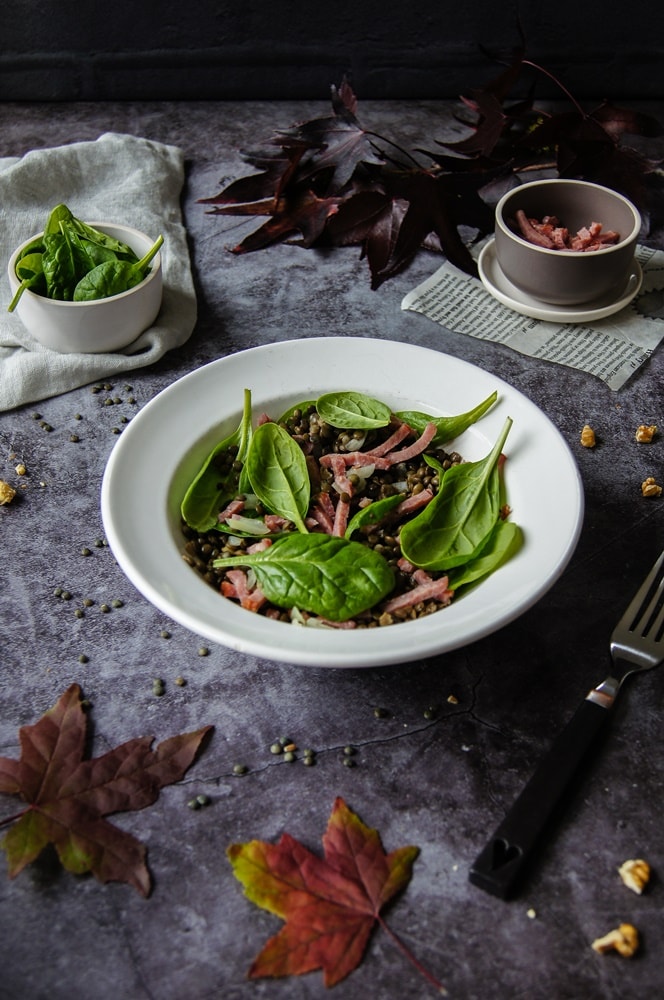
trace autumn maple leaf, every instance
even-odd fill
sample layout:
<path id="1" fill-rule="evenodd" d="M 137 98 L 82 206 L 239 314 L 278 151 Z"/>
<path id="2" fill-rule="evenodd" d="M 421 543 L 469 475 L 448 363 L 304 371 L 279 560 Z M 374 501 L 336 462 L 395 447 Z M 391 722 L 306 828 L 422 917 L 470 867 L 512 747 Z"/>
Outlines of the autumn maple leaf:
<path id="1" fill-rule="evenodd" d="M 22 727 L 19 732 L 21 759 L 0 758 L 0 793 L 21 795 L 28 806 L 17 815 L 4 820 L 0 825 L 14 822 L 0 845 L 6 851 L 10 878 L 14 877 L 50 844 L 54 846 L 64 867 L 77 875 L 92 871 L 100 882 L 122 881 L 132 885 L 146 897 L 150 890 L 150 876 L 145 862 L 146 848 L 140 841 L 106 821 L 103 817 L 111 813 L 140 809 L 155 802 L 162 787 L 180 780 L 197 755 L 203 739 L 212 726 L 167 739 L 151 750 L 152 737 L 133 739 L 95 759 L 83 759 L 86 735 L 86 718 L 79 685 L 73 683 L 36 724 Z"/>
<path id="2" fill-rule="evenodd" d="M 662 134 L 661 125 L 652 117 L 604 103 L 588 114 L 580 108 L 556 114 L 542 120 L 540 124 L 521 140 L 521 145 L 534 149 L 551 148 L 555 150 L 558 172 L 561 177 L 580 178 L 607 186 L 623 193 L 643 209 L 647 202 L 646 178 L 660 164 L 647 158 L 623 141 L 626 135 L 637 135 L 655 137 Z"/>
<path id="3" fill-rule="evenodd" d="M 416 846 L 401 847 L 386 855 L 377 831 L 366 826 L 341 798 L 337 798 L 323 838 L 324 858 L 319 858 L 286 832 L 276 845 L 256 840 L 243 844 L 232 844 L 227 851 L 235 875 L 244 887 L 245 894 L 252 902 L 284 919 L 287 923 L 262 949 L 249 970 L 249 978 L 294 976 L 322 968 L 326 986 L 332 987 L 351 973 L 360 962 L 375 924 L 379 923 L 397 942 L 433 986 L 443 994 L 444 989 L 413 957 L 388 929 L 381 915 L 382 907 L 410 882 L 413 863 L 419 852 Z"/>

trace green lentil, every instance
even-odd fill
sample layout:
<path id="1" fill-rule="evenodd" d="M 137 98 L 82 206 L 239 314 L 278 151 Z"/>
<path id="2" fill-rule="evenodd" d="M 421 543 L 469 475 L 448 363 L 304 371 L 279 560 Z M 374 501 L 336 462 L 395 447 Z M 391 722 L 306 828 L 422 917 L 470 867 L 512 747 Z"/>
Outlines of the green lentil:
<path id="1" fill-rule="evenodd" d="M 90 598 L 84 598 L 82 604 L 86 607 L 90 607 L 94 605 L 94 601 Z"/>
<path id="2" fill-rule="evenodd" d="M 118 599 L 113 599 L 111 602 L 111 606 L 114 608 L 120 608 L 124 605 L 123 604 L 122 600 Z"/>
<path id="3" fill-rule="evenodd" d="M 61 587 L 56 587 L 53 592 L 53 596 L 60 597 L 61 597 L 63 592 Z"/>
<path id="4" fill-rule="evenodd" d="M 274 755 L 278 755 L 283 752 L 283 748 L 280 742 L 275 742 L 270 747 L 270 752 Z"/>
<path id="5" fill-rule="evenodd" d="M 284 753 L 283 758 L 285 762 L 294 762 L 296 759 L 296 754 L 292 751 L 288 751 Z"/>
<path id="6" fill-rule="evenodd" d="M 109 613 L 111 609 L 110 609 L 109 605 L 104 603 L 100 605 L 100 611 L 103 613 Z"/>
<path id="7" fill-rule="evenodd" d="M 166 639 L 170 639 L 171 635 L 171 633 L 170 632 L 166 630 L 162 630 L 160 633 L 160 637 Z"/>
<path id="8" fill-rule="evenodd" d="M 70 600 L 72 596 L 70 592 L 66 590 L 62 590 L 61 595 L 62 600 L 66 601 Z"/>
<path id="9" fill-rule="evenodd" d="M 248 771 L 248 767 L 244 764 L 238 763 L 233 766 L 233 773 L 240 776 L 246 774 Z"/>
<path id="10" fill-rule="evenodd" d="M 313 766 L 316 764 L 316 760 L 314 756 L 305 756 L 303 762 L 305 766 Z"/>
<path id="11" fill-rule="evenodd" d="M 35 412 L 32 414 L 32 418 L 36 420 L 42 419 L 41 418 L 41 414 L 37 412 Z"/>
<path id="12" fill-rule="evenodd" d="M 81 550 L 81 555 L 86 556 L 90 556 L 91 554 L 91 550 L 87 547 L 82 547 Z"/>
<path id="13" fill-rule="evenodd" d="M 180 687 L 186 686 L 187 681 L 186 681 L 185 677 L 179 676 L 175 678 L 175 684 Z"/>
<path id="14" fill-rule="evenodd" d="M 196 796 L 196 800 L 200 806 L 205 806 L 210 804 L 210 797 L 206 794 L 203 793 Z"/>
<path id="15" fill-rule="evenodd" d="M 70 442 L 74 443 L 78 443 L 80 440 L 79 436 L 76 434 L 72 433 L 69 438 Z"/>
<path id="16" fill-rule="evenodd" d="M 96 539 L 94 543 L 94 546 L 98 548 L 103 547 L 104 543 L 102 539 Z"/>
<path id="17" fill-rule="evenodd" d="M 162 678 L 154 678 L 152 688 L 154 694 L 158 696 L 162 696 L 165 692 L 165 684 Z"/>
<path id="18" fill-rule="evenodd" d="M 198 648 L 198 655 L 202 657 L 209 655 L 209 648 L 203 646 Z"/>
<path id="19" fill-rule="evenodd" d="M 74 416 L 75 421 L 76 420 L 80 420 L 82 419 L 82 415 L 80 413 L 76 413 Z"/>
<path id="20" fill-rule="evenodd" d="M 113 427 L 111 430 L 112 433 L 116 435 L 118 435 L 122 432 L 121 431 L 119 427 Z"/>
<path id="21" fill-rule="evenodd" d="M 435 719 L 437 715 L 437 709 L 433 706 L 429 706 L 423 713 L 423 717 L 427 720 L 431 720 Z"/>
<path id="22" fill-rule="evenodd" d="M 80 654 L 78 658 L 78 660 L 81 664 L 85 664 L 89 662 L 89 657 L 85 654 Z"/>
<path id="23" fill-rule="evenodd" d="M 355 755 L 356 751 L 355 747 L 349 746 L 345 746 L 343 752 L 346 757 L 350 757 L 354 755 Z"/>
<path id="24" fill-rule="evenodd" d="M 74 612 L 75 617 L 79 618 L 80 619 L 84 617 L 84 612 L 81 608 L 77 608 Z"/>
<path id="25" fill-rule="evenodd" d="M 345 757 L 344 756 L 343 761 L 344 766 L 349 767 L 355 767 L 356 763 L 354 759 L 350 757 Z"/>
<path id="26" fill-rule="evenodd" d="M 193 809 L 191 810 L 196 810 L 200 808 L 200 803 L 194 798 L 195 799 L 190 799 L 187 803 L 188 808 Z"/>
<path id="27" fill-rule="evenodd" d="M 373 711 L 374 717 L 379 718 L 385 718 L 389 716 L 389 713 L 387 709 L 380 707 L 376 707 Z"/>

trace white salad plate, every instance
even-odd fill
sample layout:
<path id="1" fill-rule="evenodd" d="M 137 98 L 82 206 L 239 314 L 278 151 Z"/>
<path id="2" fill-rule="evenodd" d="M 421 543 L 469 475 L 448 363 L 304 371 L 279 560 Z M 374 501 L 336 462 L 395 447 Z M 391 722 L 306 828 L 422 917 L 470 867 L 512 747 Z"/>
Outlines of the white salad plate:
<path id="1" fill-rule="evenodd" d="M 366 338 L 325 337 L 282 342 L 249 349 L 210 363 L 179 379 L 152 399 L 123 431 L 108 460 L 100 492 L 105 535 L 121 569 L 142 595 L 166 615 L 199 636 L 235 650 L 270 660 L 323 667 L 354 668 L 394 664 L 438 655 L 478 640 L 512 621 L 537 602 L 561 575 L 575 548 L 582 525 L 584 503 L 580 477 L 571 451 L 551 421 L 525 396 L 491 373 L 436 351 L 402 343 Z M 497 389 L 498 401 L 480 421 L 455 440 L 454 447 L 469 461 L 487 456 L 508 415 L 514 420 L 505 447 L 505 486 L 513 520 L 523 528 L 522 548 L 501 568 L 458 595 L 448 607 L 421 619 L 378 628 L 346 630 L 308 627 L 272 620 L 242 608 L 213 589 L 181 558 L 185 542 L 180 527 L 180 502 L 208 452 L 239 425 L 245 388 L 251 389 L 254 416 L 264 412 L 276 417 L 296 403 L 333 390 L 356 390 L 384 401 L 394 410 L 415 409 L 439 416 L 466 412 Z"/>
<path id="2" fill-rule="evenodd" d="M 577 324 L 593 322 L 617 313 L 631 302 L 639 292 L 644 277 L 638 260 L 634 259 L 631 272 L 624 286 L 608 297 L 593 301 L 583 306 L 563 306 L 548 304 L 521 290 L 506 277 L 499 264 L 495 250 L 495 240 L 491 239 L 482 249 L 478 258 L 478 272 L 483 285 L 495 299 L 514 311 L 529 317 L 550 322 Z"/>

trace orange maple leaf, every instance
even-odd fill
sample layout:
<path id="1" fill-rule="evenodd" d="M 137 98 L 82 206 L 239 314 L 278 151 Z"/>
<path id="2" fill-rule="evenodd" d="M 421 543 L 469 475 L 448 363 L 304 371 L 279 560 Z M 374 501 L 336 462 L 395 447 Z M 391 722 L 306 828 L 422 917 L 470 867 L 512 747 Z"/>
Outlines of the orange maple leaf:
<path id="1" fill-rule="evenodd" d="M 284 919 L 286 925 L 266 943 L 249 970 L 249 978 L 289 976 L 323 969 L 325 986 L 333 986 L 355 969 L 361 960 L 372 930 L 377 922 L 392 936 L 424 975 L 442 993 L 444 988 L 414 960 L 403 944 L 389 931 L 380 913 L 385 904 L 410 881 L 413 863 L 419 852 L 417 847 L 407 845 L 386 855 L 377 831 L 366 826 L 341 798 L 336 798 L 323 840 L 324 858 L 319 858 L 286 832 L 276 845 L 256 840 L 243 844 L 233 844 L 226 850 L 236 877 L 242 884 L 246 895 L 252 902 Z"/>

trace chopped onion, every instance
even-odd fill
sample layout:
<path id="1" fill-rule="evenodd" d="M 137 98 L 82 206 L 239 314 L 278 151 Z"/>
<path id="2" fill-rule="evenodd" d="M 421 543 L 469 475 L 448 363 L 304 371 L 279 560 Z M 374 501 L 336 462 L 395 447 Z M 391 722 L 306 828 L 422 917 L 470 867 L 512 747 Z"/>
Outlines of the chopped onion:
<path id="1" fill-rule="evenodd" d="M 231 529 L 235 529 L 249 534 L 258 536 L 268 534 L 269 530 L 263 520 L 245 517 L 241 515 L 233 515 L 225 519 L 226 523 Z"/>
<path id="2" fill-rule="evenodd" d="M 366 479 L 370 477 L 375 471 L 375 464 L 370 464 L 365 466 L 353 467 L 350 471 L 355 475 L 362 479 Z"/>
<path id="3" fill-rule="evenodd" d="M 363 445 L 366 440 L 366 432 L 365 434 L 355 438 L 349 440 L 345 443 L 344 448 L 346 452 L 350 453 L 354 451 L 358 451 Z"/>

